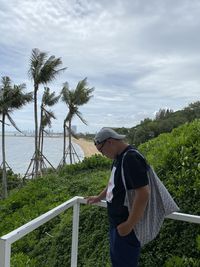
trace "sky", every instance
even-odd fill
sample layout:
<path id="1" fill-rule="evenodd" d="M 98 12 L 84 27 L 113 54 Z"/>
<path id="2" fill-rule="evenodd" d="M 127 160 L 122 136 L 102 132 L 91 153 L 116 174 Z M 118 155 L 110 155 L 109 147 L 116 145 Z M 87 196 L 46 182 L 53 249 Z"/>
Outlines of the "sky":
<path id="1" fill-rule="evenodd" d="M 80 111 L 87 122 L 85 126 L 78 118 L 74 118 L 73 125 L 77 125 L 77 132 L 94 133 L 104 126 L 111 127 L 133 127 L 146 118 L 154 118 L 159 109 L 167 108 L 175 111 L 183 108 L 200 99 L 200 0 L 194 0 L 105 0 L 0 0 L 0 77 L 9 76 L 15 84 L 26 83 L 26 92 L 33 91 L 33 84 L 28 75 L 32 48 L 37 48 L 50 54 L 62 58 L 63 67 L 68 67 L 66 71 L 59 75 L 55 81 L 47 85 L 53 91 L 59 94 L 64 82 L 68 82 L 70 88 L 74 89 L 79 81 L 87 77 L 89 88 L 94 87 L 93 96 L 88 103 L 80 107 Z M 13 113 L 12 117 L 21 130 L 34 129 L 33 103 Z M 52 108 L 57 118 L 52 124 L 52 131 L 62 131 L 63 121 L 68 111 L 64 103 L 60 102 Z M 41 84 L 38 95 L 39 105 L 44 88 Z M 11 131 L 13 127 L 6 127 Z"/>

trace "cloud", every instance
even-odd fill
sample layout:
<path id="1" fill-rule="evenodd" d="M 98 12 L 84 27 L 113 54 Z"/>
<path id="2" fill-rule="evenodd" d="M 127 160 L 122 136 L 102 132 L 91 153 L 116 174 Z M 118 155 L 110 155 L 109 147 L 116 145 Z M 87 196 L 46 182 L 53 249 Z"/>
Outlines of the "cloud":
<path id="1" fill-rule="evenodd" d="M 112 1 L 98 0 L 94 1 L 90 0 L 56 0 L 30 1 L 20 0 L 0 0 L 1 7 L 0 14 L 0 32 L 3 37 L 0 41 L 0 66 L 1 76 L 7 75 L 11 77 L 14 83 L 26 82 L 28 91 L 32 90 L 33 86 L 28 77 L 29 60 L 32 48 L 36 47 L 62 58 L 64 66 L 69 68 L 48 86 L 59 93 L 65 80 L 69 82 L 70 88 L 74 88 L 80 79 L 88 77 L 88 83 L 90 87 L 95 87 L 94 96 L 87 105 L 79 108 L 90 125 L 87 127 L 83 125 L 78 118 L 74 119 L 74 124 L 78 125 L 78 131 L 95 131 L 104 125 L 132 127 L 145 117 L 153 117 L 156 111 L 163 107 L 168 107 L 174 110 L 182 108 L 191 102 L 197 101 L 199 97 L 199 90 L 200 78 L 199 74 L 200 60 L 200 19 L 199 15 L 200 7 L 200 1 L 180 0 L 174 1 L 170 0 L 162 1 L 154 0 L 150 1 L 138 0 L 130 1 L 116 0 Z M 28 106 L 23 111 L 19 111 L 14 115 L 17 122 L 25 128 L 34 128 L 32 115 Z M 65 105 L 60 103 L 54 107 L 58 120 L 53 123 L 53 129 L 62 129 L 62 122 L 67 111 Z M 41 99 L 43 86 L 41 86 L 39 92 L 39 99 Z"/>

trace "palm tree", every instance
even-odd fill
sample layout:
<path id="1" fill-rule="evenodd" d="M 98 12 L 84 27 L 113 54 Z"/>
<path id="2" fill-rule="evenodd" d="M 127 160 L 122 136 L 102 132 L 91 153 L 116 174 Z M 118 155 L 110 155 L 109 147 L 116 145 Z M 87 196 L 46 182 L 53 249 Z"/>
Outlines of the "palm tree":
<path id="1" fill-rule="evenodd" d="M 40 124 L 39 137 L 39 149 L 42 156 L 43 152 L 43 142 L 44 130 L 46 126 L 51 127 L 51 118 L 56 119 L 55 115 L 54 114 L 51 110 L 47 110 L 47 107 L 50 107 L 56 104 L 58 101 L 60 97 L 60 94 L 59 96 L 55 96 L 55 92 L 50 93 L 50 89 L 47 87 L 45 87 L 42 99 L 41 108 Z"/>
<path id="2" fill-rule="evenodd" d="M 87 78 L 84 79 L 80 81 L 79 81 L 75 89 L 74 90 L 70 90 L 67 82 L 65 83 L 61 92 L 61 100 L 66 103 L 67 106 L 69 110 L 67 115 L 65 119 L 64 118 L 63 129 L 64 135 L 63 156 L 63 164 L 67 163 L 66 162 L 65 156 L 66 146 L 66 128 L 68 129 L 69 139 L 69 150 L 70 162 L 72 165 L 72 143 L 71 139 L 72 135 L 72 127 L 71 123 L 74 116 L 78 116 L 81 121 L 85 124 L 87 124 L 85 120 L 83 119 L 82 115 L 78 109 L 80 105 L 81 106 L 85 104 L 89 101 L 92 96 L 91 94 L 94 90 L 94 88 L 88 88 L 87 85 Z M 67 124 L 68 122 L 68 126 L 67 128 Z"/>
<path id="3" fill-rule="evenodd" d="M 49 56 L 46 52 L 42 52 L 38 49 L 36 48 L 32 50 L 32 53 L 30 63 L 29 75 L 32 80 L 33 80 L 34 86 L 34 110 L 35 132 L 35 156 L 34 160 L 35 164 L 35 177 L 37 177 L 38 171 L 39 148 L 38 139 L 38 122 L 37 101 L 37 94 L 39 87 L 39 85 L 48 83 L 55 79 L 56 77 L 60 72 L 65 70 L 67 68 L 58 68 L 62 65 L 62 61 L 61 58 L 57 58 L 54 56 L 47 57 Z"/>
<path id="4" fill-rule="evenodd" d="M 22 108 L 25 105 L 29 102 L 32 101 L 33 97 L 32 93 L 24 93 L 24 89 L 26 88 L 25 84 L 15 85 L 12 87 L 11 83 L 11 79 L 8 77 L 2 77 L 2 81 L 1 79 L 2 84 L 0 88 L 0 114 L 2 117 L 1 124 L 2 122 L 2 156 L 3 164 L 2 162 L 3 167 L 2 186 L 2 198 L 6 198 L 8 194 L 7 189 L 6 165 L 5 146 L 5 124 L 6 117 L 14 127 L 19 131 L 20 131 L 16 125 L 14 121 L 10 115 L 14 110 Z"/>

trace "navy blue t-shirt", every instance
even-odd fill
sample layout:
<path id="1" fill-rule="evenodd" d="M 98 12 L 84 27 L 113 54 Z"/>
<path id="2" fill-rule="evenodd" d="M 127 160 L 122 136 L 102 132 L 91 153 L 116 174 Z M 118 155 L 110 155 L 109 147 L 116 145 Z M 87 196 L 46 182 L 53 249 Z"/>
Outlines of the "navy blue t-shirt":
<path id="1" fill-rule="evenodd" d="M 113 172 L 115 168 L 114 177 L 114 183 L 112 191 L 112 199 L 107 202 L 108 213 L 110 225 L 115 227 L 121 223 L 127 220 L 128 216 L 128 210 L 126 206 L 124 206 L 125 194 L 125 190 L 122 179 L 121 172 L 121 165 L 123 154 L 129 150 L 134 148 L 129 145 L 121 154 L 117 156 L 113 163 L 112 168 Z M 135 151 L 131 151 L 126 154 L 124 159 L 124 163 L 123 165 L 125 178 L 127 189 L 136 189 L 140 187 L 146 186 L 148 183 L 147 170 L 148 166 L 144 158 Z"/>

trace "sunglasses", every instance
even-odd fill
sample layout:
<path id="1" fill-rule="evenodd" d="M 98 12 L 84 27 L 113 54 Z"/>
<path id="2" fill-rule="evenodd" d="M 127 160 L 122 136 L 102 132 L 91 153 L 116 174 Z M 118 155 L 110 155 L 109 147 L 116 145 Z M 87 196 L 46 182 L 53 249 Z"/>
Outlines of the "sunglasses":
<path id="1" fill-rule="evenodd" d="M 94 141 L 95 146 L 100 145 L 101 143 L 101 147 L 97 149 L 102 153 L 102 150 L 107 140 L 107 139 L 101 142 L 97 141 Z"/>

